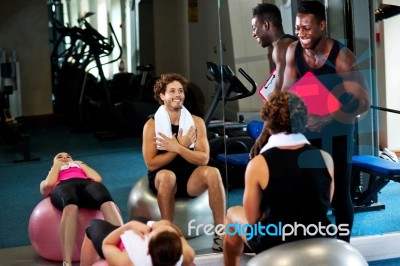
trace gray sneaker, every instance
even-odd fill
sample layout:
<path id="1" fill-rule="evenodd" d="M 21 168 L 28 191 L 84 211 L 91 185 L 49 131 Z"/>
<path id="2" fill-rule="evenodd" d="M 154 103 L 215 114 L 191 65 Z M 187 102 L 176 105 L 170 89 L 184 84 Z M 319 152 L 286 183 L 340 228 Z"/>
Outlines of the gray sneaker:
<path id="1" fill-rule="evenodd" d="M 221 236 L 217 235 L 219 236 L 214 236 L 213 241 L 212 249 L 213 249 L 217 251 L 221 251 L 222 253 L 223 249 L 223 236 Z"/>

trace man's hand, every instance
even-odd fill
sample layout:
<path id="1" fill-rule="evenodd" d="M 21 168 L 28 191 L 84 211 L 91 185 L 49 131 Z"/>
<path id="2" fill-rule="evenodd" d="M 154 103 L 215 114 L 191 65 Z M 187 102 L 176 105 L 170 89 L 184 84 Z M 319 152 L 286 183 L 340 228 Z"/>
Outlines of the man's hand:
<path id="1" fill-rule="evenodd" d="M 131 221 L 128 226 L 137 234 L 142 238 L 144 238 L 144 236 L 150 233 L 151 229 L 150 227 L 143 223 L 136 221 Z"/>
<path id="2" fill-rule="evenodd" d="M 182 128 L 179 130 L 177 138 L 179 143 L 183 146 L 189 148 L 192 144 L 196 142 L 197 136 L 196 128 L 193 126 L 192 125 L 186 134 L 187 135 L 183 135 L 183 130 Z"/>
<path id="3" fill-rule="evenodd" d="M 157 136 L 155 138 L 155 143 L 157 147 L 158 150 L 163 150 L 171 152 L 178 152 L 180 146 L 182 146 L 178 141 L 175 136 L 175 133 L 172 138 L 167 137 L 167 136 L 160 132 L 159 132 Z"/>
<path id="4" fill-rule="evenodd" d="M 308 116 L 307 129 L 313 132 L 319 132 L 334 119 L 329 115 L 325 116 L 309 115 Z"/>

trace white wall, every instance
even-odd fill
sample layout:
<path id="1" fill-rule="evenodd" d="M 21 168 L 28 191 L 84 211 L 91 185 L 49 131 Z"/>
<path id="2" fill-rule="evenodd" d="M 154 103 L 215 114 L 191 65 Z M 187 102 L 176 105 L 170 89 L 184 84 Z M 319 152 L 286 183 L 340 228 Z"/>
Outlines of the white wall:
<path id="1" fill-rule="evenodd" d="M 190 63 L 190 79 L 198 88 L 197 93 L 200 94 L 198 98 L 204 98 L 204 102 L 199 102 L 200 107 L 205 111 L 208 107 L 208 104 L 211 100 L 211 98 L 215 91 L 215 87 L 216 83 L 209 81 L 206 77 L 208 74 L 206 63 L 208 61 L 214 62 L 219 65 L 220 64 L 221 52 L 219 38 L 218 15 L 218 2 L 215 0 L 199 0 L 197 10 L 197 21 L 189 22 L 189 52 L 188 56 Z"/>
<path id="2" fill-rule="evenodd" d="M 236 73 L 238 77 L 248 89 L 252 89 L 250 85 L 239 73 L 237 69 L 241 68 L 247 72 L 254 80 L 258 86 L 264 82 L 266 78 L 268 78 L 271 71 L 269 65 L 268 56 L 269 50 L 260 46 L 252 36 L 251 22 L 252 16 L 252 9 L 261 1 L 253 0 L 246 1 L 234 0 L 227 0 L 229 15 L 229 28 L 231 36 L 231 44 L 227 44 L 227 49 L 232 49 L 232 54 L 224 54 L 224 63 L 230 66 Z M 226 109 L 226 115 L 228 119 L 235 120 L 237 119 L 237 113 L 255 112 L 258 113 L 262 105 L 262 100 L 258 94 L 258 91 L 253 96 L 230 103 L 227 104 Z M 221 28 L 226 31 L 228 27 L 228 26 Z"/>
<path id="3" fill-rule="evenodd" d="M 386 88 L 385 102 L 383 107 L 400 110 L 400 54 L 399 50 L 400 44 L 400 39 L 398 34 L 400 22 L 400 14 L 382 21 L 384 29 L 383 36 L 385 49 L 385 75 L 386 87 L 382 88 L 382 89 Z M 400 114 L 391 113 L 387 113 L 387 147 L 392 150 L 400 151 Z"/>
<path id="4" fill-rule="evenodd" d="M 234 62 L 236 70 L 239 68 L 243 68 L 255 81 L 259 85 L 263 83 L 270 73 L 269 64 L 267 57 L 268 53 L 268 49 L 262 48 L 252 36 L 251 22 L 252 16 L 252 9 L 260 2 L 256 0 L 243 1 L 237 0 L 229 0 L 230 21 L 232 30 L 232 39 L 234 55 Z M 244 112 L 259 111 L 263 101 L 257 93 L 251 97 L 239 100 L 239 108 L 240 112 Z M 245 86 L 250 87 L 248 82 L 244 79 L 240 78 Z M 236 74 L 240 77 L 239 73 Z"/>
<path id="5" fill-rule="evenodd" d="M 180 73 L 185 76 L 189 76 L 189 67 L 188 24 L 187 0 L 170 0 L 168 1 L 153 1 L 154 11 L 155 41 L 155 45 L 156 73 L 175 72 Z"/>
<path id="6" fill-rule="evenodd" d="M 48 114 L 52 114 L 51 87 L 49 41 L 48 30 L 47 7 L 46 1 L 24 0 L 0 0 L 0 48 L 6 51 L 9 56 L 14 48 L 16 52 L 16 57 L 20 64 L 22 112 L 22 116 L 31 116 Z"/>

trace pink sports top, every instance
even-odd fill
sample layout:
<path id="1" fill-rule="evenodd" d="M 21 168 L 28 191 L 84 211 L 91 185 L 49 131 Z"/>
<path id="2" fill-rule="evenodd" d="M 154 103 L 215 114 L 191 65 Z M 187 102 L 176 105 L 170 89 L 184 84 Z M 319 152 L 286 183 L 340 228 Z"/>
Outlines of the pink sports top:
<path id="1" fill-rule="evenodd" d="M 68 180 L 74 178 L 90 179 L 78 164 L 74 162 L 70 162 L 66 165 L 63 165 L 60 169 L 60 170 L 57 182 L 56 183 L 54 186 L 55 186 L 62 181 Z"/>

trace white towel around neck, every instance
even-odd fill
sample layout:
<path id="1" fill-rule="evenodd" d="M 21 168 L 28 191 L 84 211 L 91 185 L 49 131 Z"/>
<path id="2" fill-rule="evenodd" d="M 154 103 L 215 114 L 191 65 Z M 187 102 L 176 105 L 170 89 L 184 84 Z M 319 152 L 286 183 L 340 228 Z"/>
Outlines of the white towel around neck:
<path id="1" fill-rule="evenodd" d="M 165 105 L 161 105 L 158 109 L 154 116 L 155 124 L 155 132 L 157 136 L 160 132 L 170 138 L 172 137 L 172 133 L 171 124 L 170 118 L 166 109 L 165 110 Z M 179 120 L 179 128 L 183 128 L 183 136 L 187 133 L 191 126 L 195 126 L 193 118 L 190 112 L 183 106 L 182 107 L 181 112 Z M 190 147 L 191 148 L 195 147 L 194 146 L 194 142 Z"/>
<path id="2" fill-rule="evenodd" d="M 265 145 L 261 150 L 260 153 L 262 153 L 267 150 L 275 147 L 284 146 L 294 146 L 302 144 L 310 144 L 310 143 L 303 134 L 299 133 L 292 134 L 288 134 L 283 132 L 280 133 L 271 135 L 268 140 L 268 141 Z"/>
<path id="3" fill-rule="evenodd" d="M 151 258 L 148 254 L 148 245 L 149 239 L 147 234 L 143 240 L 138 234 L 137 234 L 132 230 L 126 230 L 120 237 L 126 251 L 133 265 L 137 265 L 150 266 L 152 265 Z"/>

